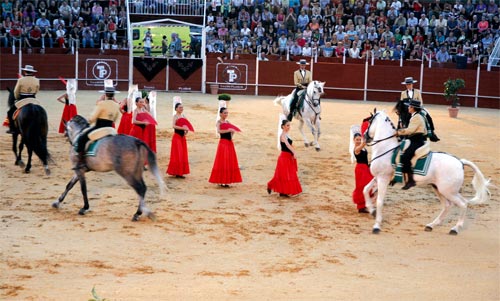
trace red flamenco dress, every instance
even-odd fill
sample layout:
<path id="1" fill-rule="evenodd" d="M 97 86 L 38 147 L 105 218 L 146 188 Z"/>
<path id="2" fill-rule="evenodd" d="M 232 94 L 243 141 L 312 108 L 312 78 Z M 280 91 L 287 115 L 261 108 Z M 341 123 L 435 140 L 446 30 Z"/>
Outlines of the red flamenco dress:
<path id="1" fill-rule="evenodd" d="M 356 159 L 357 163 L 355 169 L 355 181 L 356 185 L 354 190 L 352 194 L 353 201 L 357 206 L 357 210 L 362 209 L 366 207 L 365 202 L 363 191 L 364 187 L 373 179 L 370 170 L 368 163 L 368 152 L 364 149 L 357 155 L 355 154 Z"/>
<path id="2" fill-rule="evenodd" d="M 284 142 L 281 142 L 281 152 L 278 158 L 274 175 L 274 177 L 268 182 L 267 187 L 268 191 L 274 191 L 284 195 L 296 195 L 302 192 L 302 188 L 297 175 L 298 170 L 297 166 L 297 162 L 293 155 L 291 151 Z M 292 140 L 288 137 L 288 141 L 291 146 Z"/>
<path id="3" fill-rule="evenodd" d="M 156 128 L 155 124 L 151 123 L 149 124 L 133 124 L 130 132 L 130 136 L 132 136 L 143 141 L 156 153 Z M 142 113 L 137 113 L 136 118 L 139 122 L 140 121 L 156 122 L 149 113 L 145 112 L 140 112 Z"/>
<path id="4" fill-rule="evenodd" d="M 232 141 L 231 132 L 226 133 L 221 133 L 219 142 L 214 163 L 209 180 L 210 184 L 211 183 L 226 185 L 233 183 L 238 183 L 242 182 L 242 179 L 239 167 L 238 161 L 233 142 Z"/>
<path id="5" fill-rule="evenodd" d="M 75 104 L 70 104 L 68 98 L 65 98 L 65 103 L 62 115 L 58 132 L 62 134 L 65 133 L 65 122 L 67 122 L 71 120 L 76 114 L 77 116 L 77 108 Z"/>
<path id="6" fill-rule="evenodd" d="M 131 131 L 132 125 L 132 112 L 127 112 L 128 109 L 126 104 L 122 107 L 122 111 L 123 111 L 119 126 L 117 130 L 118 134 L 122 134 L 129 135 Z"/>
<path id="7" fill-rule="evenodd" d="M 173 176 L 182 176 L 190 173 L 188 157 L 187 141 L 185 135 L 186 131 L 177 129 L 174 129 L 175 132 L 172 138 L 169 164 L 166 173 Z"/>

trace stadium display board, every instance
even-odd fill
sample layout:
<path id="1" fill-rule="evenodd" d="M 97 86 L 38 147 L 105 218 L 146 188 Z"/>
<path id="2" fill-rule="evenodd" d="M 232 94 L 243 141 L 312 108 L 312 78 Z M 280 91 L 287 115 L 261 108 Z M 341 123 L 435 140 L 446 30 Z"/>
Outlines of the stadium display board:
<path id="1" fill-rule="evenodd" d="M 150 24 L 146 25 L 134 26 L 132 30 L 133 50 L 133 56 L 140 56 L 144 54 L 143 41 L 146 31 L 150 28 L 152 35 L 152 43 L 151 56 L 158 56 L 162 54 L 162 41 L 163 35 L 167 37 L 168 42 L 169 46 L 171 42 L 171 37 L 172 33 L 177 33 L 182 42 L 183 51 L 189 50 L 190 39 L 190 27 L 183 25 L 176 25 L 154 24 Z"/>

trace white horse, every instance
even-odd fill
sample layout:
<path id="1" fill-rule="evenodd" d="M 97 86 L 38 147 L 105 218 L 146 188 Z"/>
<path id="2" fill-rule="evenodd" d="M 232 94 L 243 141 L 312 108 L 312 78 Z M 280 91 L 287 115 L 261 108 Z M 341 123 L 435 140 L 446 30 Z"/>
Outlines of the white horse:
<path id="1" fill-rule="evenodd" d="M 304 102 L 299 112 L 294 117 L 300 121 L 299 129 L 303 137 L 304 143 L 306 147 L 314 145 L 316 150 L 319 151 L 320 147 L 318 140 L 320 135 L 320 115 L 321 113 L 320 98 L 324 91 L 325 82 L 313 81 L 307 85 L 305 93 Z M 290 109 L 290 104 L 293 98 L 293 92 L 287 96 L 278 96 L 274 101 L 274 105 L 282 105 L 282 112 L 286 117 L 289 113 Z M 304 122 L 306 122 L 310 129 L 314 138 L 314 141 L 310 143 L 303 131 Z"/>
<path id="2" fill-rule="evenodd" d="M 449 234 L 456 235 L 463 226 L 467 207 L 468 204 L 483 203 L 489 199 L 490 193 L 488 189 L 489 183 L 475 164 L 467 160 L 458 158 L 449 154 L 434 151 L 426 176 L 414 175 L 417 185 L 431 184 L 442 205 L 442 210 L 432 222 L 426 225 L 425 230 L 430 231 L 444 220 L 452 204 L 460 207 L 460 215 L 457 224 L 451 228 Z M 374 179 L 364 187 L 364 194 L 367 206 L 371 214 L 377 216 L 372 232 L 376 234 L 380 232 L 380 228 L 382 221 L 382 213 L 387 187 L 394 175 L 394 170 L 391 164 L 391 158 L 395 149 L 399 147 L 395 126 L 384 111 L 375 112 L 364 137 L 372 150 L 372 157 L 370 169 Z M 464 181 L 464 166 L 469 166 L 474 170 L 475 174 L 472 180 L 472 184 L 476 192 L 474 198 L 467 200 L 459 193 Z M 378 189 L 378 195 L 376 199 L 376 209 L 374 208 L 368 193 L 375 183 Z"/>

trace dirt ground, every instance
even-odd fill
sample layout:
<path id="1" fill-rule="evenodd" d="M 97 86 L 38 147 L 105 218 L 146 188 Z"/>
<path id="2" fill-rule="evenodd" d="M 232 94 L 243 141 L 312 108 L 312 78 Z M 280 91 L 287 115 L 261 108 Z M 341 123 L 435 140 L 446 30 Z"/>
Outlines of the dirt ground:
<path id="1" fill-rule="evenodd" d="M 34 160 L 31 174 L 26 174 L 14 164 L 10 135 L 0 130 L 1 197 L 0 300 L 89 300 L 93 286 L 99 297 L 109 300 L 500 300 L 500 207 L 497 187 L 491 187 L 492 197 L 488 203 L 469 207 L 464 230 L 457 236 L 447 235 L 459 216 L 455 207 L 442 226 L 436 227 L 433 232 L 424 232 L 424 226 L 435 218 L 441 208 L 430 187 L 418 187 L 405 192 L 400 190 L 401 184 L 389 188 L 381 234 L 371 234 L 373 218 L 358 213 L 350 198 L 354 183 L 353 170 L 348 151 L 350 126 L 359 123 L 374 107 L 391 111 L 391 103 L 345 101 L 332 99 L 323 99 L 321 151 L 305 148 L 297 128 L 299 122 L 293 122 L 291 134 L 298 152 L 299 176 L 305 192 L 296 198 L 283 198 L 266 193 L 266 184 L 273 174 L 278 154 L 276 139 L 279 107 L 273 106 L 273 97 L 235 96 L 229 105 L 229 120 L 243 130 L 234 139 L 244 182 L 227 189 L 210 184 L 208 180 L 218 141 L 214 128 L 217 106 L 215 95 L 182 94 L 186 114 L 197 131 L 187 135 L 191 172 L 184 180 L 166 176 L 171 137 L 172 93 L 159 93 L 158 159 L 169 190 L 165 198 L 160 198 L 157 184 L 149 172 L 144 176 L 148 185 L 147 202 L 156 214 L 157 220 L 130 221 L 137 207 L 137 198 L 132 189 L 115 173 L 88 173 L 88 189 L 92 211 L 83 217 L 76 214 L 83 204 L 78 184 L 68 195 L 59 211 L 50 206 L 63 191 L 72 174 L 68 158 L 69 144 L 57 131 L 62 109 L 56 98 L 62 91 L 39 92 L 39 98 L 48 112 L 50 129 L 48 147 L 55 162 L 50 167 L 53 175 L 46 177 L 38 159 Z M 449 119 L 446 107 L 429 105 L 442 141 L 432 145 L 434 150 L 448 152 L 476 163 L 485 175 L 497 186 L 500 172 L 500 117 L 498 110 L 461 108 L 458 119 Z M 83 91 L 77 93 L 79 114 L 89 117 L 99 93 Z M 471 198 L 472 169 L 466 169 L 465 197 Z M 6 112 L 7 93 L 2 90 L 0 112 Z"/>

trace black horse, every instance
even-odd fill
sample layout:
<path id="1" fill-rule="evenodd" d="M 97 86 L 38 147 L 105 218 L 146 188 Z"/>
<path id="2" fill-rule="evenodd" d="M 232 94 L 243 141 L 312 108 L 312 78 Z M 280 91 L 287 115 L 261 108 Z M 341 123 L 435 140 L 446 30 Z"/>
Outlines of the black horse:
<path id="1" fill-rule="evenodd" d="M 401 100 L 397 99 L 396 106 L 395 104 L 394 110 L 399 117 L 397 128 L 399 129 L 408 127 L 411 117 L 411 115 L 408 110 L 408 104 L 411 99 L 407 99 Z M 437 142 L 441 140 L 436 136 L 435 131 L 434 124 L 432 118 L 428 112 L 424 108 L 425 113 L 425 117 L 430 129 L 429 140 L 433 142 Z"/>
<path id="2" fill-rule="evenodd" d="M 29 173 L 31 168 L 31 162 L 33 151 L 38 156 L 43 163 L 46 175 L 50 175 L 48 164 L 50 157 L 47 147 L 48 121 L 47 114 L 44 108 L 36 104 L 28 104 L 19 109 L 16 119 L 14 121 L 12 115 L 15 110 L 15 97 L 12 89 L 8 88 L 9 93 L 8 104 L 10 109 L 8 116 L 10 125 L 12 123 L 11 131 L 13 144 L 12 148 L 16 158 L 15 164 L 25 169 L 25 173 Z M 28 162 L 26 166 L 20 157 L 25 145 L 28 151 Z M 19 144 L 19 150 L 17 143 L 19 134 L 21 136 L 21 140 Z"/>

